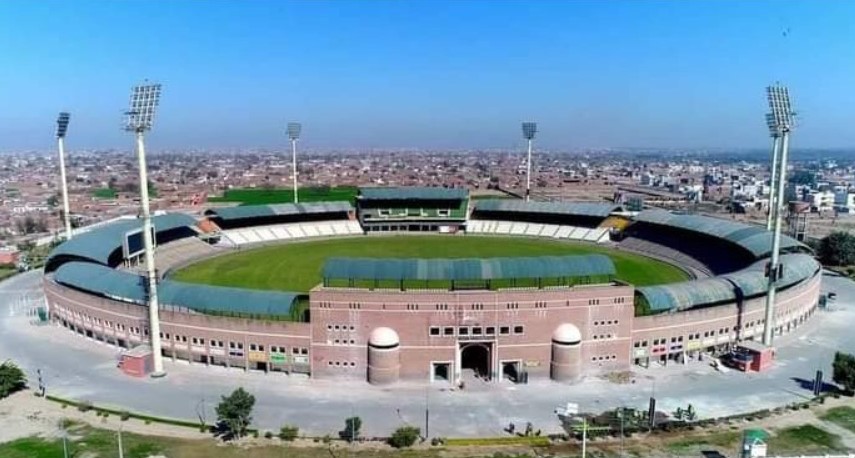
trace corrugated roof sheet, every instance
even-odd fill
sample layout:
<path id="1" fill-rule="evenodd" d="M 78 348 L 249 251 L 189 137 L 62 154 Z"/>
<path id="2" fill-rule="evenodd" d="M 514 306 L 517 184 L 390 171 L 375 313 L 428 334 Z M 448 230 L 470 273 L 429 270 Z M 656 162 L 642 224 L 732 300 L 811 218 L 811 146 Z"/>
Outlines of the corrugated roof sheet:
<path id="1" fill-rule="evenodd" d="M 746 298 L 765 294 L 769 283 L 765 275 L 766 259 L 757 262 L 746 268 L 723 276 L 664 285 L 639 287 L 635 290 L 646 299 L 653 313 L 684 310 L 696 307 L 707 306 L 717 303 L 736 300 L 739 294 Z M 820 265 L 812 256 L 805 254 L 786 254 L 781 256 L 781 262 L 784 266 L 784 274 L 777 284 L 777 288 L 785 288 L 810 278 L 820 269 Z"/>
<path id="2" fill-rule="evenodd" d="M 52 265 L 52 259 L 61 256 L 65 256 L 89 260 L 106 265 L 111 254 L 122 247 L 124 234 L 135 229 L 142 229 L 142 219 L 129 219 L 102 226 L 87 232 L 76 235 L 70 240 L 62 243 L 52 250 L 47 260 L 47 265 Z M 195 219 L 188 215 L 180 213 L 170 213 L 165 215 L 153 216 L 152 221 L 157 233 L 183 227 L 195 226 Z"/>
<path id="3" fill-rule="evenodd" d="M 202 313 L 283 316 L 289 315 L 294 302 L 300 294 L 291 292 L 265 291 L 185 283 L 166 279 L 160 282 L 158 290 L 160 304 L 187 308 Z M 58 283 L 81 290 L 122 301 L 145 305 L 145 294 L 143 277 L 132 272 L 113 269 L 103 265 L 85 262 L 68 262 L 59 267 L 54 276 L 54 280 Z"/>
<path id="4" fill-rule="evenodd" d="M 359 199 L 370 200 L 459 200 L 468 198 L 468 190 L 463 188 L 421 187 L 364 187 L 359 189 Z"/>
<path id="5" fill-rule="evenodd" d="M 549 202 L 527 201 L 512 199 L 484 199 L 475 202 L 475 211 L 494 211 L 524 213 L 534 213 L 564 215 L 577 216 L 606 217 L 622 208 L 618 205 L 606 203 L 586 202 Z"/>
<path id="6" fill-rule="evenodd" d="M 723 219 L 705 216 L 677 214 L 662 210 L 655 209 L 642 211 L 635 217 L 636 221 L 669 226 L 724 239 L 744 248 L 758 258 L 771 254 L 772 233 L 761 227 Z M 789 236 L 781 236 L 781 248 L 805 247 L 805 246 Z"/>
<path id="7" fill-rule="evenodd" d="M 224 220 L 231 220 L 263 217 L 329 213 L 336 213 L 353 211 L 353 207 L 350 202 L 342 201 L 334 201 L 330 202 L 321 202 L 300 204 L 288 203 L 280 204 L 252 205 L 216 208 L 209 209 L 204 213 L 207 215 L 217 217 Z"/>
<path id="8" fill-rule="evenodd" d="M 383 280 L 482 280 L 520 278 L 546 278 L 612 275 L 616 273 L 614 264 L 607 255 L 585 255 L 583 256 L 555 256 L 475 259 L 389 259 L 367 258 L 332 258 L 327 260 L 323 269 L 323 278 L 328 279 Z"/>

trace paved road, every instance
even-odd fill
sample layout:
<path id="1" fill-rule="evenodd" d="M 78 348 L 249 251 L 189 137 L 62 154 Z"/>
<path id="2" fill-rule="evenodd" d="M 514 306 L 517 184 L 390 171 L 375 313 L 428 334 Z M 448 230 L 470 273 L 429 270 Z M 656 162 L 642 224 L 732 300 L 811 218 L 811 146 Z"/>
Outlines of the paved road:
<path id="1" fill-rule="evenodd" d="M 208 422 L 214 419 L 213 409 L 220 396 L 241 385 L 256 396 L 255 424 L 262 429 L 276 429 L 289 422 L 312 434 L 333 434 L 343 428 L 343 418 L 354 414 L 362 417 L 367 435 L 386 435 L 403 423 L 424 427 L 425 405 L 430 405 L 430 436 L 474 436 L 499 435 L 508 423 L 524 424 L 527 420 L 545 432 L 560 432 L 560 426 L 552 410 L 568 401 L 578 402 L 585 411 L 600 411 L 623 405 L 646 408 L 648 397 L 654 392 L 662 410 L 669 410 L 692 403 L 703 418 L 773 407 L 810 397 L 810 390 L 802 386 L 797 379 L 812 379 L 817 369 L 823 369 L 830 378 L 833 353 L 838 349 L 855 353 L 855 336 L 849 324 L 855 322 L 855 283 L 845 279 L 826 277 L 823 287 L 839 293 L 833 310 L 821 312 L 795 333 L 778 339 L 779 358 L 774 368 L 762 374 L 718 373 L 701 363 L 636 370 L 635 383 L 618 385 L 592 378 L 570 387 L 542 380 L 522 387 L 506 384 L 477 387 L 461 392 L 437 386 L 403 384 L 390 388 L 377 388 L 361 382 L 317 381 L 277 374 L 245 373 L 239 369 L 208 368 L 166 361 L 167 378 L 157 380 L 129 378 L 115 369 L 116 350 L 72 334 L 61 327 L 31 325 L 25 310 L 40 297 L 41 273 L 32 271 L 0 283 L 0 360 L 9 358 L 19 363 L 35 381 L 35 369 L 43 369 L 49 393 L 158 415 L 192 419 L 203 413 Z"/>

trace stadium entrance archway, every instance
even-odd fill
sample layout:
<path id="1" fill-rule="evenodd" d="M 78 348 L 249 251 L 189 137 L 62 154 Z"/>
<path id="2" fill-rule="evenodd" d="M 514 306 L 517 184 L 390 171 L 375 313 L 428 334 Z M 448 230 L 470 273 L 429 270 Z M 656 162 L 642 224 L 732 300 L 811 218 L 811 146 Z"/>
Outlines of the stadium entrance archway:
<path id="1" fill-rule="evenodd" d="M 475 377 L 487 381 L 491 379 L 491 351 L 490 344 L 486 343 L 470 343 L 461 345 L 461 366 L 464 371 L 470 370 L 474 372 Z"/>

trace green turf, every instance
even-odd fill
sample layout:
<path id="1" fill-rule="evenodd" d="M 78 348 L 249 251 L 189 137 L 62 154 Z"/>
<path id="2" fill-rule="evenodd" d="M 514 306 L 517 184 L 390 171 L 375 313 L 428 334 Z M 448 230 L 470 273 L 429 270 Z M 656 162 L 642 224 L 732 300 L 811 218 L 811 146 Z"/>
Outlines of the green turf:
<path id="1" fill-rule="evenodd" d="M 110 188 L 98 188 L 93 191 L 93 197 L 100 199 L 113 199 L 117 197 L 117 194 L 115 190 Z"/>
<path id="2" fill-rule="evenodd" d="M 613 250 L 595 245 L 528 238 L 425 235 L 406 235 L 408 236 L 358 237 L 276 245 L 247 250 L 202 261 L 175 273 L 174 278 L 181 281 L 258 289 L 306 292 L 321 282 L 321 270 L 325 259 L 332 257 L 354 257 L 479 258 L 587 254 L 599 253 L 609 255 L 615 263 L 618 278 L 635 285 L 646 285 L 676 282 L 689 278 L 683 271 L 671 265 L 638 255 Z"/>
<path id="3" fill-rule="evenodd" d="M 841 406 L 830 409 L 820 417 L 823 420 L 834 423 L 855 433 L 855 408 L 848 406 Z"/>
<path id="4" fill-rule="evenodd" d="M 244 205 L 255 205 L 293 202 L 293 193 L 292 189 L 268 188 L 242 188 L 225 191 L 223 196 L 209 198 L 208 202 L 238 202 Z M 300 202 L 346 201 L 353 202 L 358 191 L 357 187 L 346 187 L 314 187 L 300 188 L 298 192 Z"/>
<path id="5" fill-rule="evenodd" d="M 780 455 L 797 453 L 800 454 L 823 454 L 831 452 L 845 450 L 840 437 L 816 426 L 809 424 L 790 427 L 776 431 L 773 437 L 767 443 L 770 453 Z"/>

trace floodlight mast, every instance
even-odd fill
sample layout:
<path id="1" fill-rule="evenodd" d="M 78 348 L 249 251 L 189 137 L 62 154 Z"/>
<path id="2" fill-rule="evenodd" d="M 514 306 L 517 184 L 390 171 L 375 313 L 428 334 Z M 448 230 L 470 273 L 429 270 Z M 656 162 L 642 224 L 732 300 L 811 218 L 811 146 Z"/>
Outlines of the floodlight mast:
<path id="1" fill-rule="evenodd" d="M 65 147 L 64 142 L 70 118 L 70 114 L 66 112 L 62 112 L 58 114 L 57 125 L 57 130 L 56 134 L 58 147 L 61 185 L 63 212 L 63 220 L 65 228 L 66 240 L 72 239 L 72 229 L 70 217 L 70 211 L 65 160 Z"/>
<path id="2" fill-rule="evenodd" d="M 154 116 L 160 98 L 161 84 L 146 84 L 133 87 L 130 102 L 130 108 L 127 114 L 125 130 L 135 133 L 137 154 L 139 163 L 139 179 L 141 211 L 143 218 L 143 226 L 142 231 L 144 246 L 144 253 L 147 272 L 147 285 L 149 316 L 149 333 L 153 362 L 152 377 L 161 377 L 165 375 L 162 358 L 159 315 L 159 303 L 157 291 L 157 271 L 155 266 L 148 184 L 144 139 L 144 132 L 151 129 Z"/>
<path id="3" fill-rule="evenodd" d="M 299 203 L 298 194 L 297 172 L 296 149 L 296 145 L 301 132 L 301 124 L 296 122 L 289 122 L 287 126 L 287 133 L 290 141 L 292 153 L 292 177 L 293 187 L 294 203 Z"/>
<path id="4" fill-rule="evenodd" d="M 523 135 L 527 142 L 527 156 L 526 189 L 525 200 L 527 203 L 530 199 L 531 176 L 532 160 L 532 151 L 533 139 L 537 131 L 537 124 L 534 122 L 522 122 L 522 129 Z"/>
<path id="5" fill-rule="evenodd" d="M 780 151 L 780 157 L 778 166 L 777 185 L 771 256 L 767 271 L 768 275 L 768 287 L 766 301 L 763 340 L 764 345 L 771 346 L 773 342 L 775 324 L 774 319 L 776 284 L 782 273 L 780 262 L 780 248 L 784 194 L 787 178 L 787 161 L 789 145 L 789 137 L 793 122 L 793 112 L 791 108 L 788 89 L 782 86 L 768 86 L 767 91 L 767 96 L 774 125 L 781 138 Z"/>
<path id="6" fill-rule="evenodd" d="M 766 119 L 767 125 L 769 129 L 772 140 L 772 160 L 770 182 L 769 209 L 768 209 L 766 229 L 771 232 L 773 225 L 776 212 L 776 203 L 778 198 L 777 191 L 777 171 L 779 158 L 781 134 L 776 124 L 774 115 L 771 113 L 766 113 Z"/>

